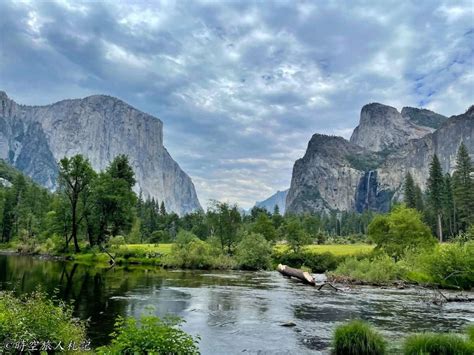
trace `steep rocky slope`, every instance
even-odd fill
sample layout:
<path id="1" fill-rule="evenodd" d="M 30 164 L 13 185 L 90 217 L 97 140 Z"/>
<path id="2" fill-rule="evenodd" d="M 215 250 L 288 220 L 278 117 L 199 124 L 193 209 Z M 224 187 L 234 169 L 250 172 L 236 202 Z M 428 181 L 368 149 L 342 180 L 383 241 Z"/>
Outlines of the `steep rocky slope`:
<path id="1" fill-rule="evenodd" d="M 381 151 L 393 149 L 407 143 L 411 139 L 420 138 L 433 131 L 433 129 L 425 126 L 418 126 L 410 119 L 402 116 L 395 108 L 378 103 L 372 103 L 362 107 L 359 124 L 355 129 L 350 139 L 350 142 L 373 151 Z"/>
<path id="2" fill-rule="evenodd" d="M 401 111 L 401 115 L 405 118 L 411 121 L 411 122 L 420 126 L 430 127 L 436 129 L 440 127 L 448 118 L 448 117 L 439 114 L 429 110 L 410 107 L 404 107 Z"/>
<path id="3" fill-rule="evenodd" d="M 135 171 L 137 182 L 136 191 L 141 190 L 144 196 L 149 196 L 165 202 L 167 209 L 181 214 L 201 208 L 194 187 L 190 178 L 171 157 L 163 145 L 162 121 L 138 110 L 118 99 L 109 96 L 97 95 L 81 99 L 66 100 L 45 106 L 29 106 L 19 105 L 7 97 L 6 93 L 0 91 L 0 156 L 44 186 L 54 190 L 56 185 L 57 169 L 57 161 L 63 157 L 81 153 L 89 158 L 93 167 L 97 170 L 103 170 L 113 158 L 119 154 L 127 154 Z"/>
<path id="4" fill-rule="evenodd" d="M 317 212 L 333 210 L 348 211 L 353 210 L 361 212 L 367 209 L 382 211 L 387 211 L 393 201 L 399 200 L 402 196 L 402 185 L 406 172 L 410 171 L 417 183 L 425 190 L 429 171 L 429 165 L 433 155 L 437 154 L 445 172 L 452 172 L 455 167 L 456 152 L 462 140 L 474 158 L 474 106 L 465 113 L 445 120 L 435 132 L 428 132 L 420 130 L 413 131 L 413 125 L 398 126 L 389 132 L 381 130 L 380 122 L 392 122 L 400 119 L 398 111 L 390 107 L 378 104 L 364 106 L 361 115 L 361 123 L 349 142 L 342 138 L 315 134 L 310 141 L 305 156 L 294 163 L 291 186 L 288 194 L 286 209 L 287 213 Z M 420 138 L 413 138 L 413 132 L 424 132 Z M 403 128 L 408 131 L 403 135 Z M 363 147 L 354 143 L 359 142 Z M 429 120 L 424 124 L 430 124 Z"/>

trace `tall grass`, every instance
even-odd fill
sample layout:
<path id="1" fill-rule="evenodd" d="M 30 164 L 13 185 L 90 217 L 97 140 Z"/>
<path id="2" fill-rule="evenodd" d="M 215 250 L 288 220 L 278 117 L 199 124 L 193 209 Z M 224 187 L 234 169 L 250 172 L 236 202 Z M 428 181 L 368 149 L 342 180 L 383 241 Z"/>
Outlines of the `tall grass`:
<path id="1" fill-rule="evenodd" d="M 474 354 L 474 343 L 465 340 L 460 336 L 452 334 L 425 333 L 423 334 L 415 334 L 410 336 L 405 340 L 404 347 L 404 355 L 470 355 Z"/>
<path id="2" fill-rule="evenodd" d="M 333 349 L 332 353 L 335 355 L 382 355 L 386 353 L 386 343 L 382 336 L 377 332 L 368 324 L 362 321 L 355 320 L 337 327 L 333 337 Z"/>

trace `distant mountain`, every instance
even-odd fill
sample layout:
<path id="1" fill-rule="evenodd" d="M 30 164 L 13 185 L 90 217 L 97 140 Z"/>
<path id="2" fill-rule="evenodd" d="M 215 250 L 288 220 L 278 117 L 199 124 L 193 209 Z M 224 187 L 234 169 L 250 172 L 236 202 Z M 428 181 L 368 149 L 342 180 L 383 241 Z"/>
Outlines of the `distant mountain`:
<path id="1" fill-rule="evenodd" d="M 371 104 L 363 107 L 359 125 L 355 130 L 350 142 L 341 137 L 330 136 L 315 134 L 311 139 L 304 157 L 296 161 L 294 165 L 291 184 L 286 203 L 286 212 L 299 213 L 329 211 L 336 210 L 361 212 L 368 209 L 378 211 L 387 211 L 393 202 L 401 200 L 403 196 L 402 186 L 406 172 L 410 172 L 418 185 L 425 191 L 429 171 L 429 165 L 434 154 L 438 155 L 444 172 L 454 171 L 457 149 L 462 141 L 474 159 L 474 105 L 463 114 L 446 119 L 436 130 L 423 128 L 410 122 L 412 116 L 405 109 L 405 117 L 395 109 L 381 104 Z M 439 117 L 434 113 L 429 117 Z"/>
<path id="2" fill-rule="evenodd" d="M 288 188 L 287 190 L 281 191 L 277 191 L 276 193 L 265 200 L 260 202 L 256 202 L 255 206 L 257 207 L 264 208 L 269 212 L 273 212 L 276 205 L 278 205 L 281 214 L 285 214 L 286 204 L 286 200 L 288 192 Z"/>
<path id="3" fill-rule="evenodd" d="M 87 157 L 95 170 L 103 170 L 118 154 L 126 154 L 129 158 L 137 179 L 136 191 L 141 190 L 144 197 L 152 197 L 165 203 L 167 210 L 183 214 L 201 208 L 191 179 L 172 158 L 163 145 L 163 124 L 159 119 L 143 112 L 114 97 L 99 95 L 90 96 L 83 99 L 64 100 L 47 106 L 27 106 L 18 104 L 9 98 L 5 92 L 0 91 L 0 158 L 5 160 L 40 184 L 50 189 L 55 189 L 58 172 L 57 163 L 62 157 L 82 154 Z"/>

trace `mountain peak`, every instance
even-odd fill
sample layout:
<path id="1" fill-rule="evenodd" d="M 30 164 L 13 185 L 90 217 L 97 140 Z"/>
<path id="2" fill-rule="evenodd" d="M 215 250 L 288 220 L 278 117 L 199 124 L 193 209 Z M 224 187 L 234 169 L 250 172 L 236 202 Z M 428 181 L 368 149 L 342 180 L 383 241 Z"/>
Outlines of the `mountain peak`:
<path id="1" fill-rule="evenodd" d="M 418 126 L 403 116 L 396 108 L 386 105 L 378 103 L 372 103 L 362 107 L 361 111 L 359 124 L 355 129 L 350 139 L 350 142 L 373 151 L 381 151 L 394 148 L 404 144 L 411 139 L 420 138 L 427 134 L 432 132 L 432 128 Z"/>
<path id="2" fill-rule="evenodd" d="M 409 120 L 411 122 L 420 126 L 428 127 L 436 129 L 440 127 L 442 123 L 448 119 L 447 117 L 434 112 L 427 109 L 422 108 L 408 107 L 404 107 L 401 112 L 402 117 Z"/>
<path id="3" fill-rule="evenodd" d="M 0 100 L 9 100 L 9 98 L 5 91 L 0 90 Z"/>

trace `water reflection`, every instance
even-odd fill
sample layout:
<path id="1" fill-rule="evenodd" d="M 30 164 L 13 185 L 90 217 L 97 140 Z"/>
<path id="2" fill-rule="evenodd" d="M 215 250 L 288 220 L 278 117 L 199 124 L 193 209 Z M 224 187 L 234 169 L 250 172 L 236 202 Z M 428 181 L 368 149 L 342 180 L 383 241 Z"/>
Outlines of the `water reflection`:
<path id="1" fill-rule="evenodd" d="M 275 272 L 206 272 L 172 271 L 142 268 L 121 268 L 101 269 L 71 263 L 26 257 L 0 255 L 0 289 L 13 290 L 19 294 L 33 291 L 39 286 L 48 293 L 57 293 L 60 298 L 74 302 L 74 312 L 76 316 L 89 320 L 89 335 L 96 346 L 107 342 L 117 315 L 139 317 L 150 305 L 156 315 L 175 314 L 186 319 L 185 330 L 201 336 L 200 349 L 205 354 L 284 354 L 327 353 L 333 328 L 344 321 L 355 318 L 367 319 L 376 324 L 389 338 L 398 339 L 407 332 L 428 330 L 445 331 L 457 331 L 474 320 L 474 311 L 470 304 L 454 303 L 440 307 L 425 302 L 427 290 L 413 289 L 402 290 L 358 287 L 343 293 L 328 290 L 320 291 L 281 277 Z M 291 328 L 282 327 L 281 322 L 292 321 L 297 325 Z"/>

